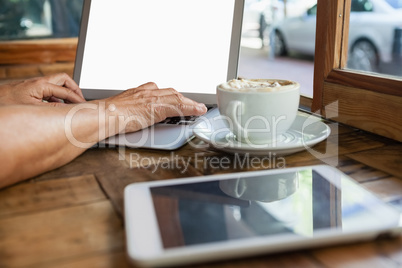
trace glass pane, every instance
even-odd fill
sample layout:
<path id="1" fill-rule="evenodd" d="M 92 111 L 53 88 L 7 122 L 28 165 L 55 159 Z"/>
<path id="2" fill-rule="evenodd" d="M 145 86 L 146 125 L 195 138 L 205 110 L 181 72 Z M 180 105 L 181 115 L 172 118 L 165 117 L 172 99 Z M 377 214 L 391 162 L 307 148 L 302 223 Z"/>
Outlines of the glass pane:
<path id="1" fill-rule="evenodd" d="M 391 75 L 402 76 L 402 0 L 352 0 L 351 7 L 349 34 L 349 50 L 347 68 L 352 69 Z"/>
<path id="2" fill-rule="evenodd" d="M 243 24 L 242 44 L 239 71 L 239 76 L 246 78 L 273 78 L 294 80 L 301 84 L 301 94 L 310 97 L 313 95 L 313 80 L 315 41 L 316 9 L 316 0 L 246 0 Z"/>
<path id="3" fill-rule="evenodd" d="M 39 38 L 64 37 L 73 37 L 78 36 L 83 0 L 0 0 L 0 40 L 13 40 Z"/>

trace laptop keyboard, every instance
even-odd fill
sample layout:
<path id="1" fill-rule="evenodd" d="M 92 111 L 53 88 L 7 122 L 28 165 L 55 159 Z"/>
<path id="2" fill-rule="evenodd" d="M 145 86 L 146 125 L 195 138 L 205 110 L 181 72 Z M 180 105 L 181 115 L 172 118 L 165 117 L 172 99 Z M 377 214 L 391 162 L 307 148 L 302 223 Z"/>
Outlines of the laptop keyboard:
<path id="1" fill-rule="evenodd" d="M 182 125 L 190 125 L 194 123 L 199 116 L 177 116 L 175 117 L 169 117 L 159 123 L 160 124 L 165 124 Z M 217 106 L 215 105 L 207 105 L 207 112 L 211 109 Z"/>

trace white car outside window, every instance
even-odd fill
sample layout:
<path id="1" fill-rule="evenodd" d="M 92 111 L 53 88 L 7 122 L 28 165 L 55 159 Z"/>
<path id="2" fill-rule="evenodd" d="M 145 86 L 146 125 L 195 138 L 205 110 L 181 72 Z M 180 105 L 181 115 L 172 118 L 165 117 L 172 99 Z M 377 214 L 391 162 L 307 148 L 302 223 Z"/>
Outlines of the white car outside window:
<path id="1" fill-rule="evenodd" d="M 402 58 L 401 54 L 402 46 L 402 11 L 395 9 L 384 0 L 352 0 L 352 4 L 350 17 L 349 38 L 349 45 L 348 68 L 374 72 L 382 72 L 386 69 L 386 73 L 395 71 L 397 75 L 402 73 Z M 292 51 L 310 55 L 314 55 L 315 47 L 316 4 L 304 14 L 298 17 L 288 18 L 278 22 L 269 30 L 271 43 L 274 47 L 275 55 L 280 56 Z M 388 68 L 382 67 L 388 64 L 395 66 Z"/>

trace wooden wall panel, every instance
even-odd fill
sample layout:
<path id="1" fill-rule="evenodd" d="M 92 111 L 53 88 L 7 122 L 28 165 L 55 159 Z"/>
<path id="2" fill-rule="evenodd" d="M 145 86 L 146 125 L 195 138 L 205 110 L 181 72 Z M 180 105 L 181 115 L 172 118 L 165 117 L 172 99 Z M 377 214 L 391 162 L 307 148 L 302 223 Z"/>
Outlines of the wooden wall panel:
<path id="1" fill-rule="evenodd" d="M 52 74 L 55 73 L 64 72 L 72 76 L 73 72 L 76 52 L 78 42 L 78 38 L 63 38 L 61 39 L 49 39 L 35 40 L 13 41 L 0 42 L 0 84 L 15 80 Z"/>

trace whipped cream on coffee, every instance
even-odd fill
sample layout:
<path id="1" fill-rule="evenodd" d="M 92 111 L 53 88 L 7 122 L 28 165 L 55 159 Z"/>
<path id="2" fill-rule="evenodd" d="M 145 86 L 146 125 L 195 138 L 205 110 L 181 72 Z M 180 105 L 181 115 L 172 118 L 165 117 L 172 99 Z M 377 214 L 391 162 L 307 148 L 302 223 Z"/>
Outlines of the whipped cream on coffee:
<path id="1" fill-rule="evenodd" d="M 221 88 L 228 91 L 256 92 L 267 91 L 272 92 L 282 90 L 284 86 L 288 86 L 293 84 L 291 81 L 281 80 L 255 79 L 233 79 L 229 81 L 220 85 Z"/>

